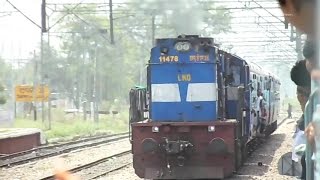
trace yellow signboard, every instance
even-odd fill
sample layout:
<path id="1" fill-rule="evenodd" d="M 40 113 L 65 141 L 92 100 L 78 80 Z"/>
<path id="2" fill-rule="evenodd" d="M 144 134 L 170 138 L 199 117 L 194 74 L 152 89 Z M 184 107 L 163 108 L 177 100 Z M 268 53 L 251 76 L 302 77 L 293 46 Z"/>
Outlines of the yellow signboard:
<path id="1" fill-rule="evenodd" d="M 25 85 L 18 85 L 20 86 L 16 86 L 15 91 L 16 97 L 16 101 L 19 102 L 31 102 L 35 100 L 36 101 L 48 101 L 50 93 L 49 88 L 48 86 L 37 86 L 35 90 L 35 92 L 33 92 L 33 86 Z"/>

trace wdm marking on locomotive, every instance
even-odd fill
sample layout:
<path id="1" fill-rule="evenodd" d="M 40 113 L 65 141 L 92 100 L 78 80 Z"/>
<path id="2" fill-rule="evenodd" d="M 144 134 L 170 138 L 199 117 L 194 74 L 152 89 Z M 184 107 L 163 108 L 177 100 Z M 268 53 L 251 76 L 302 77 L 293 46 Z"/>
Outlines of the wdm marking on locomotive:
<path id="1" fill-rule="evenodd" d="M 189 57 L 190 61 L 200 62 L 199 61 L 201 62 L 202 61 L 209 61 L 209 55 L 200 55 L 196 54 L 198 55 L 190 55 Z"/>
<path id="2" fill-rule="evenodd" d="M 177 56 L 160 56 L 159 58 L 160 62 L 178 62 L 179 61 L 179 57 Z"/>
<path id="3" fill-rule="evenodd" d="M 178 74 L 178 81 L 185 81 L 190 82 L 191 80 L 191 74 Z"/>

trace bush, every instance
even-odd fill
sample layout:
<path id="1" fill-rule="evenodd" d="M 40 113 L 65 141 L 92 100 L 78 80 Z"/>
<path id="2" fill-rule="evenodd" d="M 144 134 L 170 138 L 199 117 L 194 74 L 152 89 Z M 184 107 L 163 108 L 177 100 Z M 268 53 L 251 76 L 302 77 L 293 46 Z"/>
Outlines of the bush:
<path id="1" fill-rule="evenodd" d="M 36 122 L 30 119 L 21 119 L 23 118 L 17 119 L 14 123 L 14 127 L 21 128 L 38 128 L 43 130 L 46 135 L 47 139 L 58 138 L 67 138 L 65 137 L 71 138 L 77 136 L 87 136 L 94 135 L 98 132 L 102 132 L 117 133 L 124 132 L 128 131 L 128 112 L 124 112 L 126 113 L 122 113 L 115 115 L 100 115 L 99 123 L 95 123 L 89 119 L 85 121 L 81 118 L 75 118 L 68 122 L 65 118 L 54 120 L 52 121 L 51 130 L 48 130 L 47 127 L 48 122 L 46 120 L 45 125 L 39 118 Z M 61 113 L 61 110 L 57 110 L 57 113 Z M 55 118 L 59 117 L 58 114 Z M 53 112 L 52 113 L 54 116 Z"/>
<path id="2" fill-rule="evenodd" d="M 100 106 L 100 109 L 103 110 L 109 111 L 112 105 L 113 104 L 109 101 L 103 101 Z"/>

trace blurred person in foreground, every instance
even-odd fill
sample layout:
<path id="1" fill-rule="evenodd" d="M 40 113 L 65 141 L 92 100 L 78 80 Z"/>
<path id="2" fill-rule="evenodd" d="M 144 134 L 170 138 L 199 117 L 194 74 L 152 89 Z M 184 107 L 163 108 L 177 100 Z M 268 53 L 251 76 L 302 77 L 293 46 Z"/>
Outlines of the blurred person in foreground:
<path id="1" fill-rule="evenodd" d="M 303 33 L 307 34 L 307 40 L 304 49 L 303 53 L 305 58 L 307 59 L 306 64 L 308 70 L 311 74 L 311 79 L 320 79 L 320 71 L 315 69 L 317 64 L 316 61 L 317 57 L 315 57 L 315 45 L 314 41 L 316 29 L 316 15 L 315 17 L 317 11 L 316 6 L 316 0 L 278 0 L 278 2 L 286 20 L 294 26 Z M 313 119 L 313 114 L 316 108 L 315 108 L 319 101 L 319 95 L 318 91 L 314 91 L 311 95 L 306 105 L 305 112 L 304 111 L 306 122 L 310 122 L 312 123 L 305 123 L 306 128 L 305 133 L 307 137 L 308 142 L 313 150 L 315 149 L 315 141 L 314 136 L 315 138 L 316 130 L 315 123 L 310 121 Z M 314 179 L 314 177 L 311 178 Z"/>
<path id="2" fill-rule="evenodd" d="M 315 22 L 316 8 L 315 4 L 316 0 L 277 0 L 282 11 L 284 16 L 285 20 L 290 23 L 300 31 L 305 34 L 307 34 L 308 39 L 306 42 L 303 52 L 304 57 L 307 59 L 306 64 L 307 69 L 311 74 L 312 79 L 320 78 L 320 71 L 315 72 L 313 69 L 316 65 L 315 61 L 314 52 L 314 45 L 313 41 L 315 34 Z M 314 135 L 313 130 L 315 129 L 311 127 L 310 131 L 312 136 Z M 309 133 L 309 125 L 306 130 L 307 136 Z M 310 127 L 313 125 L 310 123 Z M 311 112 L 305 112 L 308 113 L 313 113 Z M 312 97 L 309 99 L 313 99 Z M 307 139 L 310 140 L 310 138 Z"/>
<path id="3" fill-rule="evenodd" d="M 315 70 L 316 65 L 315 50 L 315 43 L 314 43 L 311 41 L 306 41 L 303 51 L 303 55 L 307 58 L 306 65 L 306 67 L 308 71 L 311 75 L 311 79 L 316 80 L 316 79 L 320 79 L 320 71 L 316 69 Z M 318 91 L 315 91 L 311 96 L 309 99 L 306 109 L 306 111 L 311 119 L 313 118 L 313 114 L 316 109 L 314 105 L 319 104 L 319 95 Z M 314 133 L 315 126 L 316 125 L 312 122 L 307 125 L 306 130 L 305 130 L 308 142 L 311 144 L 313 151 L 314 149 L 314 143 L 315 145 L 314 139 L 315 131 Z"/>
<path id="4" fill-rule="evenodd" d="M 297 98 L 300 104 L 302 112 L 304 112 L 306 104 L 310 95 L 311 85 L 311 80 L 309 72 L 307 71 L 306 64 L 306 60 L 301 60 L 296 63 L 292 68 L 290 73 L 291 77 L 291 79 L 297 86 Z M 306 143 L 306 139 L 304 133 L 305 126 L 304 125 L 304 113 L 297 122 L 296 129 L 293 137 L 294 139 L 292 155 L 292 160 L 298 163 L 299 157 L 296 153 L 297 152 L 296 148 L 300 145 Z M 305 155 L 303 152 L 301 159 L 302 171 L 301 175 L 301 179 L 305 179 L 306 173 Z"/>
<path id="5" fill-rule="evenodd" d="M 59 159 L 54 162 L 54 180 L 80 180 L 80 178 L 72 174 L 68 171 L 66 166 L 62 159 Z"/>
<path id="6" fill-rule="evenodd" d="M 300 31 L 303 33 L 307 34 L 309 36 L 313 36 L 315 33 L 315 17 L 316 9 L 315 4 L 316 0 L 278 0 L 278 2 L 286 20 L 294 26 Z"/>

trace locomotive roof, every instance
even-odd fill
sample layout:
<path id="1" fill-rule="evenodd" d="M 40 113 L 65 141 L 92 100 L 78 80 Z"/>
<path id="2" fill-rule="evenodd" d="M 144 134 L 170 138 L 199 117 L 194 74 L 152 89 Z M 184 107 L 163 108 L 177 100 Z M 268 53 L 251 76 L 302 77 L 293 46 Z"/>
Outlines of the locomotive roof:
<path id="1" fill-rule="evenodd" d="M 263 68 L 257 64 L 253 62 L 249 61 L 247 61 L 238 56 L 237 55 L 228 53 L 230 55 L 243 61 L 249 66 L 250 70 L 251 71 L 257 74 L 262 75 L 270 76 L 272 77 L 279 82 L 280 82 L 280 79 L 274 74 L 267 70 Z"/>
<path id="2" fill-rule="evenodd" d="M 252 71 L 258 74 L 266 75 L 271 76 L 275 79 L 279 81 L 281 80 L 274 74 L 267 70 L 262 68 L 262 67 L 257 64 L 253 62 L 248 62 L 246 63 L 250 66 L 249 67 L 251 70 Z"/>

